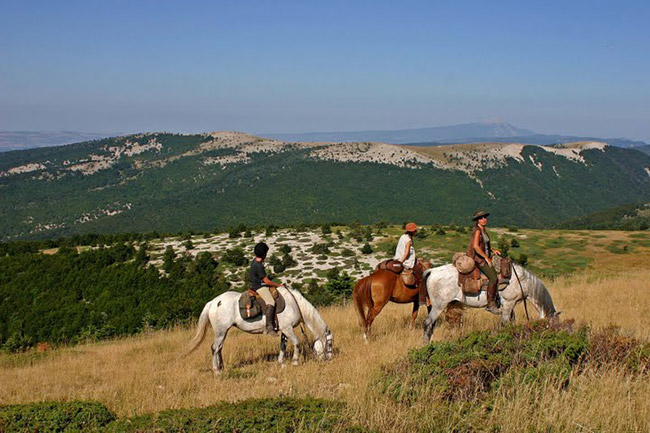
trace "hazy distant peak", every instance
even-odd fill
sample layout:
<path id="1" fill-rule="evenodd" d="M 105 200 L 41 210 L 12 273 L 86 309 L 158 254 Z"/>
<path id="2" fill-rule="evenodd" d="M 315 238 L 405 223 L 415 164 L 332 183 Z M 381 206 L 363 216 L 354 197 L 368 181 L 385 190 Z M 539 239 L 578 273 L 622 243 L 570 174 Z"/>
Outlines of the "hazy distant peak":
<path id="1" fill-rule="evenodd" d="M 464 140 L 476 138 L 501 138 L 535 134 L 533 131 L 522 129 L 505 122 L 476 122 L 455 125 L 393 130 L 378 130 L 335 132 L 278 133 L 259 134 L 266 137 L 287 141 L 300 142 L 380 142 L 396 144 L 403 144 L 421 142 L 429 142 L 449 140 Z"/>

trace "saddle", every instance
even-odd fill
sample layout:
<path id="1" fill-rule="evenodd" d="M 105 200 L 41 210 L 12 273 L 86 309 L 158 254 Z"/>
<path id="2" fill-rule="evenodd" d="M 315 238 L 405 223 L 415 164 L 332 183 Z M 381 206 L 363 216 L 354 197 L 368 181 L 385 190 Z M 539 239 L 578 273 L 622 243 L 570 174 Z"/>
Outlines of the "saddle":
<path id="1" fill-rule="evenodd" d="M 462 289 L 464 295 L 478 295 L 482 291 L 487 290 L 489 280 L 480 270 L 478 267 L 474 266 L 469 272 L 459 272 L 458 279 L 458 284 Z M 512 271 L 512 259 L 494 256 L 492 260 L 495 267 L 498 271 L 498 291 L 505 289 L 510 282 Z M 464 254 L 456 254 L 453 261 L 455 266 L 457 261 L 459 261 Z"/>
<path id="2" fill-rule="evenodd" d="M 400 274 L 403 270 L 404 269 L 402 263 L 396 260 L 390 259 L 382 261 L 378 264 L 377 265 L 375 269 L 377 270 L 384 269 L 388 270 L 396 274 Z"/>
<path id="3" fill-rule="evenodd" d="M 248 293 L 248 289 L 241 294 L 239 301 L 239 311 L 242 318 L 247 321 L 257 321 L 262 315 L 264 302 L 259 295 L 251 296 Z M 275 300 L 276 305 L 275 312 L 276 316 L 284 311 L 286 305 L 284 297 L 278 292 L 278 296 Z"/>
<path id="4" fill-rule="evenodd" d="M 422 272 L 421 265 L 417 263 L 415 269 L 406 269 L 401 262 L 393 259 L 389 259 L 381 262 L 376 266 L 375 270 L 380 270 L 385 269 L 399 275 L 406 286 L 413 288 L 418 286 L 421 279 Z"/>

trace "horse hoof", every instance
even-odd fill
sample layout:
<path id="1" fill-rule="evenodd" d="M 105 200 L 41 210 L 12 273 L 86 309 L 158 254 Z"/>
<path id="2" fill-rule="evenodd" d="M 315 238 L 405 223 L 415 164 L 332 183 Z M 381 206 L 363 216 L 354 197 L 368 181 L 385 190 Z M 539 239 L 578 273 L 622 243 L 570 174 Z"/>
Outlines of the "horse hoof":
<path id="1" fill-rule="evenodd" d="M 299 361 L 295 360 L 293 362 L 292 360 L 292 364 L 293 366 L 297 366 L 299 365 Z"/>

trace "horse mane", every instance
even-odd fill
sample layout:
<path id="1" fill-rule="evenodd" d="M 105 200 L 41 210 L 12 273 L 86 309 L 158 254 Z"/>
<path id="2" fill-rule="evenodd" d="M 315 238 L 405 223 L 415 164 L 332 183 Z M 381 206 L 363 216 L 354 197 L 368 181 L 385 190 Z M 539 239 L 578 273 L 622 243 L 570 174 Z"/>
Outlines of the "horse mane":
<path id="1" fill-rule="evenodd" d="M 531 283 L 527 286 L 528 295 L 538 308 L 541 308 L 544 315 L 544 317 L 550 317 L 556 314 L 556 310 L 550 294 L 543 282 L 535 275 L 532 272 L 520 265 L 513 263 L 513 267 L 515 267 L 518 274 L 522 280 L 529 279 Z"/>
<path id="2" fill-rule="evenodd" d="M 288 288 L 286 289 L 292 294 L 298 305 L 302 317 L 305 324 L 313 335 L 315 339 L 323 338 L 328 330 L 328 327 L 314 306 L 298 291 L 294 289 Z"/>

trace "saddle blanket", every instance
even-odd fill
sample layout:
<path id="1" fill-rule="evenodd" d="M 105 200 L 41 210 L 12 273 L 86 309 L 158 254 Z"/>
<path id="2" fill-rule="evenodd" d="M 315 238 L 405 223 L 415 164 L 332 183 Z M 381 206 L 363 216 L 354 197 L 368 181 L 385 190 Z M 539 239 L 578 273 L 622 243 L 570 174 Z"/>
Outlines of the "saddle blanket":
<path id="1" fill-rule="evenodd" d="M 239 300 L 239 309 L 241 317 L 245 320 L 256 321 L 262 316 L 262 303 L 254 296 L 250 296 L 246 290 L 241 296 Z M 284 311 L 286 305 L 284 297 L 278 293 L 278 298 L 275 299 L 276 305 L 276 309 L 275 311 L 276 315 Z"/>

